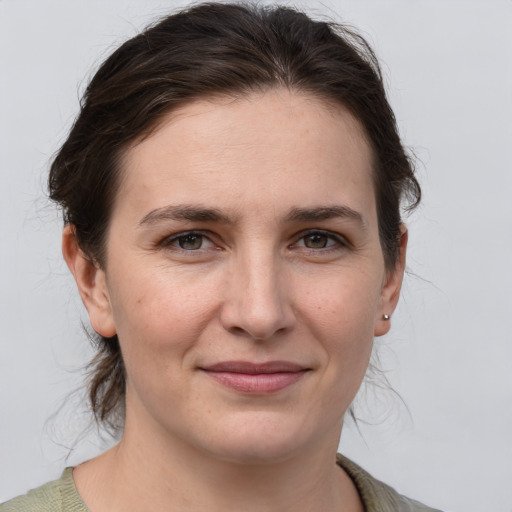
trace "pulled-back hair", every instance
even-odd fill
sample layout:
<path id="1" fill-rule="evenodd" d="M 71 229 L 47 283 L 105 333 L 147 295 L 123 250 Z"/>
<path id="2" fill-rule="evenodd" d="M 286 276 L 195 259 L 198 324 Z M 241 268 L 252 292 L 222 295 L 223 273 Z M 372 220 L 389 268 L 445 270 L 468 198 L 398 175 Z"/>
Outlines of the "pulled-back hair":
<path id="1" fill-rule="evenodd" d="M 62 207 L 65 223 L 72 225 L 79 247 L 99 267 L 105 266 L 105 241 L 112 208 L 119 185 L 120 157 L 131 143 L 150 134 L 165 116 L 184 103 L 214 95 L 242 96 L 257 91 L 280 87 L 311 95 L 332 104 L 343 105 L 361 124 L 373 151 L 373 178 L 379 226 L 379 235 L 386 266 L 392 269 L 398 258 L 402 207 L 414 208 L 420 200 L 420 188 L 414 176 L 411 163 L 401 143 L 393 113 L 387 100 L 377 59 L 364 39 L 346 27 L 323 21 L 314 21 L 306 15 L 291 8 L 240 4 L 203 3 L 166 17 L 123 44 L 104 62 L 90 82 L 81 101 L 79 114 L 67 139 L 58 152 L 51 166 L 49 181 L 50 197 Z M 89 394 L 92 410 L 98 421 L 115 429 L 122 427 L 124 418 L 125 372 L 117 336 L 107 338 L 97 335 L 98 352 L 91 365 Z"/>

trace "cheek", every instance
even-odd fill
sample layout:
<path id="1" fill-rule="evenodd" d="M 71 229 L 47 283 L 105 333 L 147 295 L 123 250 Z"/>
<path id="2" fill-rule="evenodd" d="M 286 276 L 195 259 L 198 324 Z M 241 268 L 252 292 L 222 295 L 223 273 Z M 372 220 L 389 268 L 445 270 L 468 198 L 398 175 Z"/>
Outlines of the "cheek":
<path id="1" fill-rule="evenodd" d="M 211 288 L 204 279 L 191 279 L 190 275 L 183 275 L 179 272 L 173 272 L 169 269 L 140 266 L 130 272 L 120 268 L 118 275 L 114 275 L 112 281 L 116 286 L 108 286 L 111 291 L 111 300 L 115 323 L 119 334 L 124 334 L 126 338 L 131 338 L 133 333 L 137 333 L 144 343 L 159 343 L 160 339 L 159 332 L 165 333 L 167 337 L 179 331 L 191 332 L 203 324 L 209 312 L 215 306 L 211 303 L 215 298 L 214 294 L 208 292 Z"/>
<path id="2" fill-rule="evenodd" d="M 186 363 L 186 355 L 194 346 L 216 311 L 215 296 L 202 287 L 186 284 L 175 275 L 171 278 L 151 276 L 141 272 L 132 274 L 138 276 L 116 281 L 121 284 L 115 289 L 111 297 L 114 319 L 129 379 L 138 375 L 146 380 L 149 376 L 165 373 L 172 377 L 172 369 Z"/>
<path id="3" fill-rule="evenodd" d="M 310 326 L 313 336 L 321 343 L 325 360 L 326 373 L 325 377 L 327 384 L 333 387 L 329 399 L 333 402 L 345 401 L 344 406 L 348 406 L 364 378 L 373 346 L 375 320 L 380 297 L 379 275 L 358 273 L 357 275 L 340 273 L 323 282 L 323 287 L 317 286 L 314 291 L 304 292 L 304 301 L 302 309 L 305 324 Z"/>
<path id="4" fill-rule="evenodd" d="M 337 271 L 325 276 L 318 276 L 309 282 L 310 286 L 303 286 L 297 293 L 298 301 L 302 303 L 300 307 L 306 317 L 309 324 L 325 333 L 319 337 L 337 338 L 341 342 L 359 345 L 361 340 L 372 340 L 375 321 L 380 301 L 381 291 L 381 276 L 379 272 L 363 271 L 355 271 L 349 268 L 341 268 Z"/>

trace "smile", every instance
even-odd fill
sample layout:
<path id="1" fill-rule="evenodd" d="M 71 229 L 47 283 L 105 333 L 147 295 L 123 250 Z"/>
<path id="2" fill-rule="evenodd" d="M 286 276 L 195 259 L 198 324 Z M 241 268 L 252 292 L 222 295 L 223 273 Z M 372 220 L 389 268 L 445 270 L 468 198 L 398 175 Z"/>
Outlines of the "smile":
<path id="1" fill-rule="evenodd" d="M 275 393 L 290 386 L 300 380 L 310 369 L 294 363 L 282 361 L 276 361 L 260 364 L 238 361 L 229 361 L 220 363 L 200 369 L 206 374 L 214 380 L 224 386 L 232 389 L 238 392 L 249 394 L 268 394 Z"/>

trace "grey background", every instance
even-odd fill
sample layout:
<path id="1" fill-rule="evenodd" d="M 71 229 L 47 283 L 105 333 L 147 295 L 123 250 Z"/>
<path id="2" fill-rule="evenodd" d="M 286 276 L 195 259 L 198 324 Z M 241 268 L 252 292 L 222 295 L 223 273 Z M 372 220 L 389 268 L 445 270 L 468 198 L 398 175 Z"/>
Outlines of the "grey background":
<path id="1" fill-rule="evenodd" d="M 381 58 L 391 99 L 402 134 L 419 158 L 418 170 L 424 189 L 424 204 L 408 221 L 410 232 L 409 270 L 401 302 L 389 335 L 376 341 L 387 376 L 408 407 L 391 393 L 366 386 L 357 402 L 361 417 L 375 426 L 360 423 L 361 435 L 352 423 L 346 424 L 340 450 L 403 493 L 452 512 L 512 511 L 512 340 L 509 324 L 512 313 L 512 153 L 512 2 L 507 0 L 466 1 L 446 0 L 334 0 L 294 3 L 300 7 L 352 23 L 367 36 Z M 81 435 L 89 420 L 77 396 L 64 398 L 83 381 L 81 369 L 92 353 L 79 325 L 86 318 L 60 254 L 61 218 L 45 198 L 45 180 L 49 159 L 66 135 L 77 109 L 78 95 L 97 63 L 119 43 L 153 18 L 187 2 L 139 1 L 0 1 L 0 502 L 59 475 L 63 467 L 90 457 L 109 444 L 94 431 Z"/>

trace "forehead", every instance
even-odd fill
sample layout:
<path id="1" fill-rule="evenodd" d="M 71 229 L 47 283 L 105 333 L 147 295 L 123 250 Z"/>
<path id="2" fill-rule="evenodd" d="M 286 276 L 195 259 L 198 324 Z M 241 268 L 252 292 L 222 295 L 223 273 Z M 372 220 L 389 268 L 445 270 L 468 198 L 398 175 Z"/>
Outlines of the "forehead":
<path id="1" fill-rule="evenodd" d="M 219 97 L 194 101 L 171 113 L 150 136 L 134 145 L 123 154 L 121 189 L 116 202 L 121 203 L 127 199 L 137 202 L 140 208 L 162 207 L 172 203 L 190 202 L 194 195 L 199 202 L 205 200 L 235 208 L 295 207 L 297 202 L 302 206 L 316 205 L 319 201 L 352 203 L 359 208 L 374 209 L 371 151 L 360 123 L 343 106 L 334 106 L 317 98 L 283 89 L 249 94 L 241 98 Z"/>

